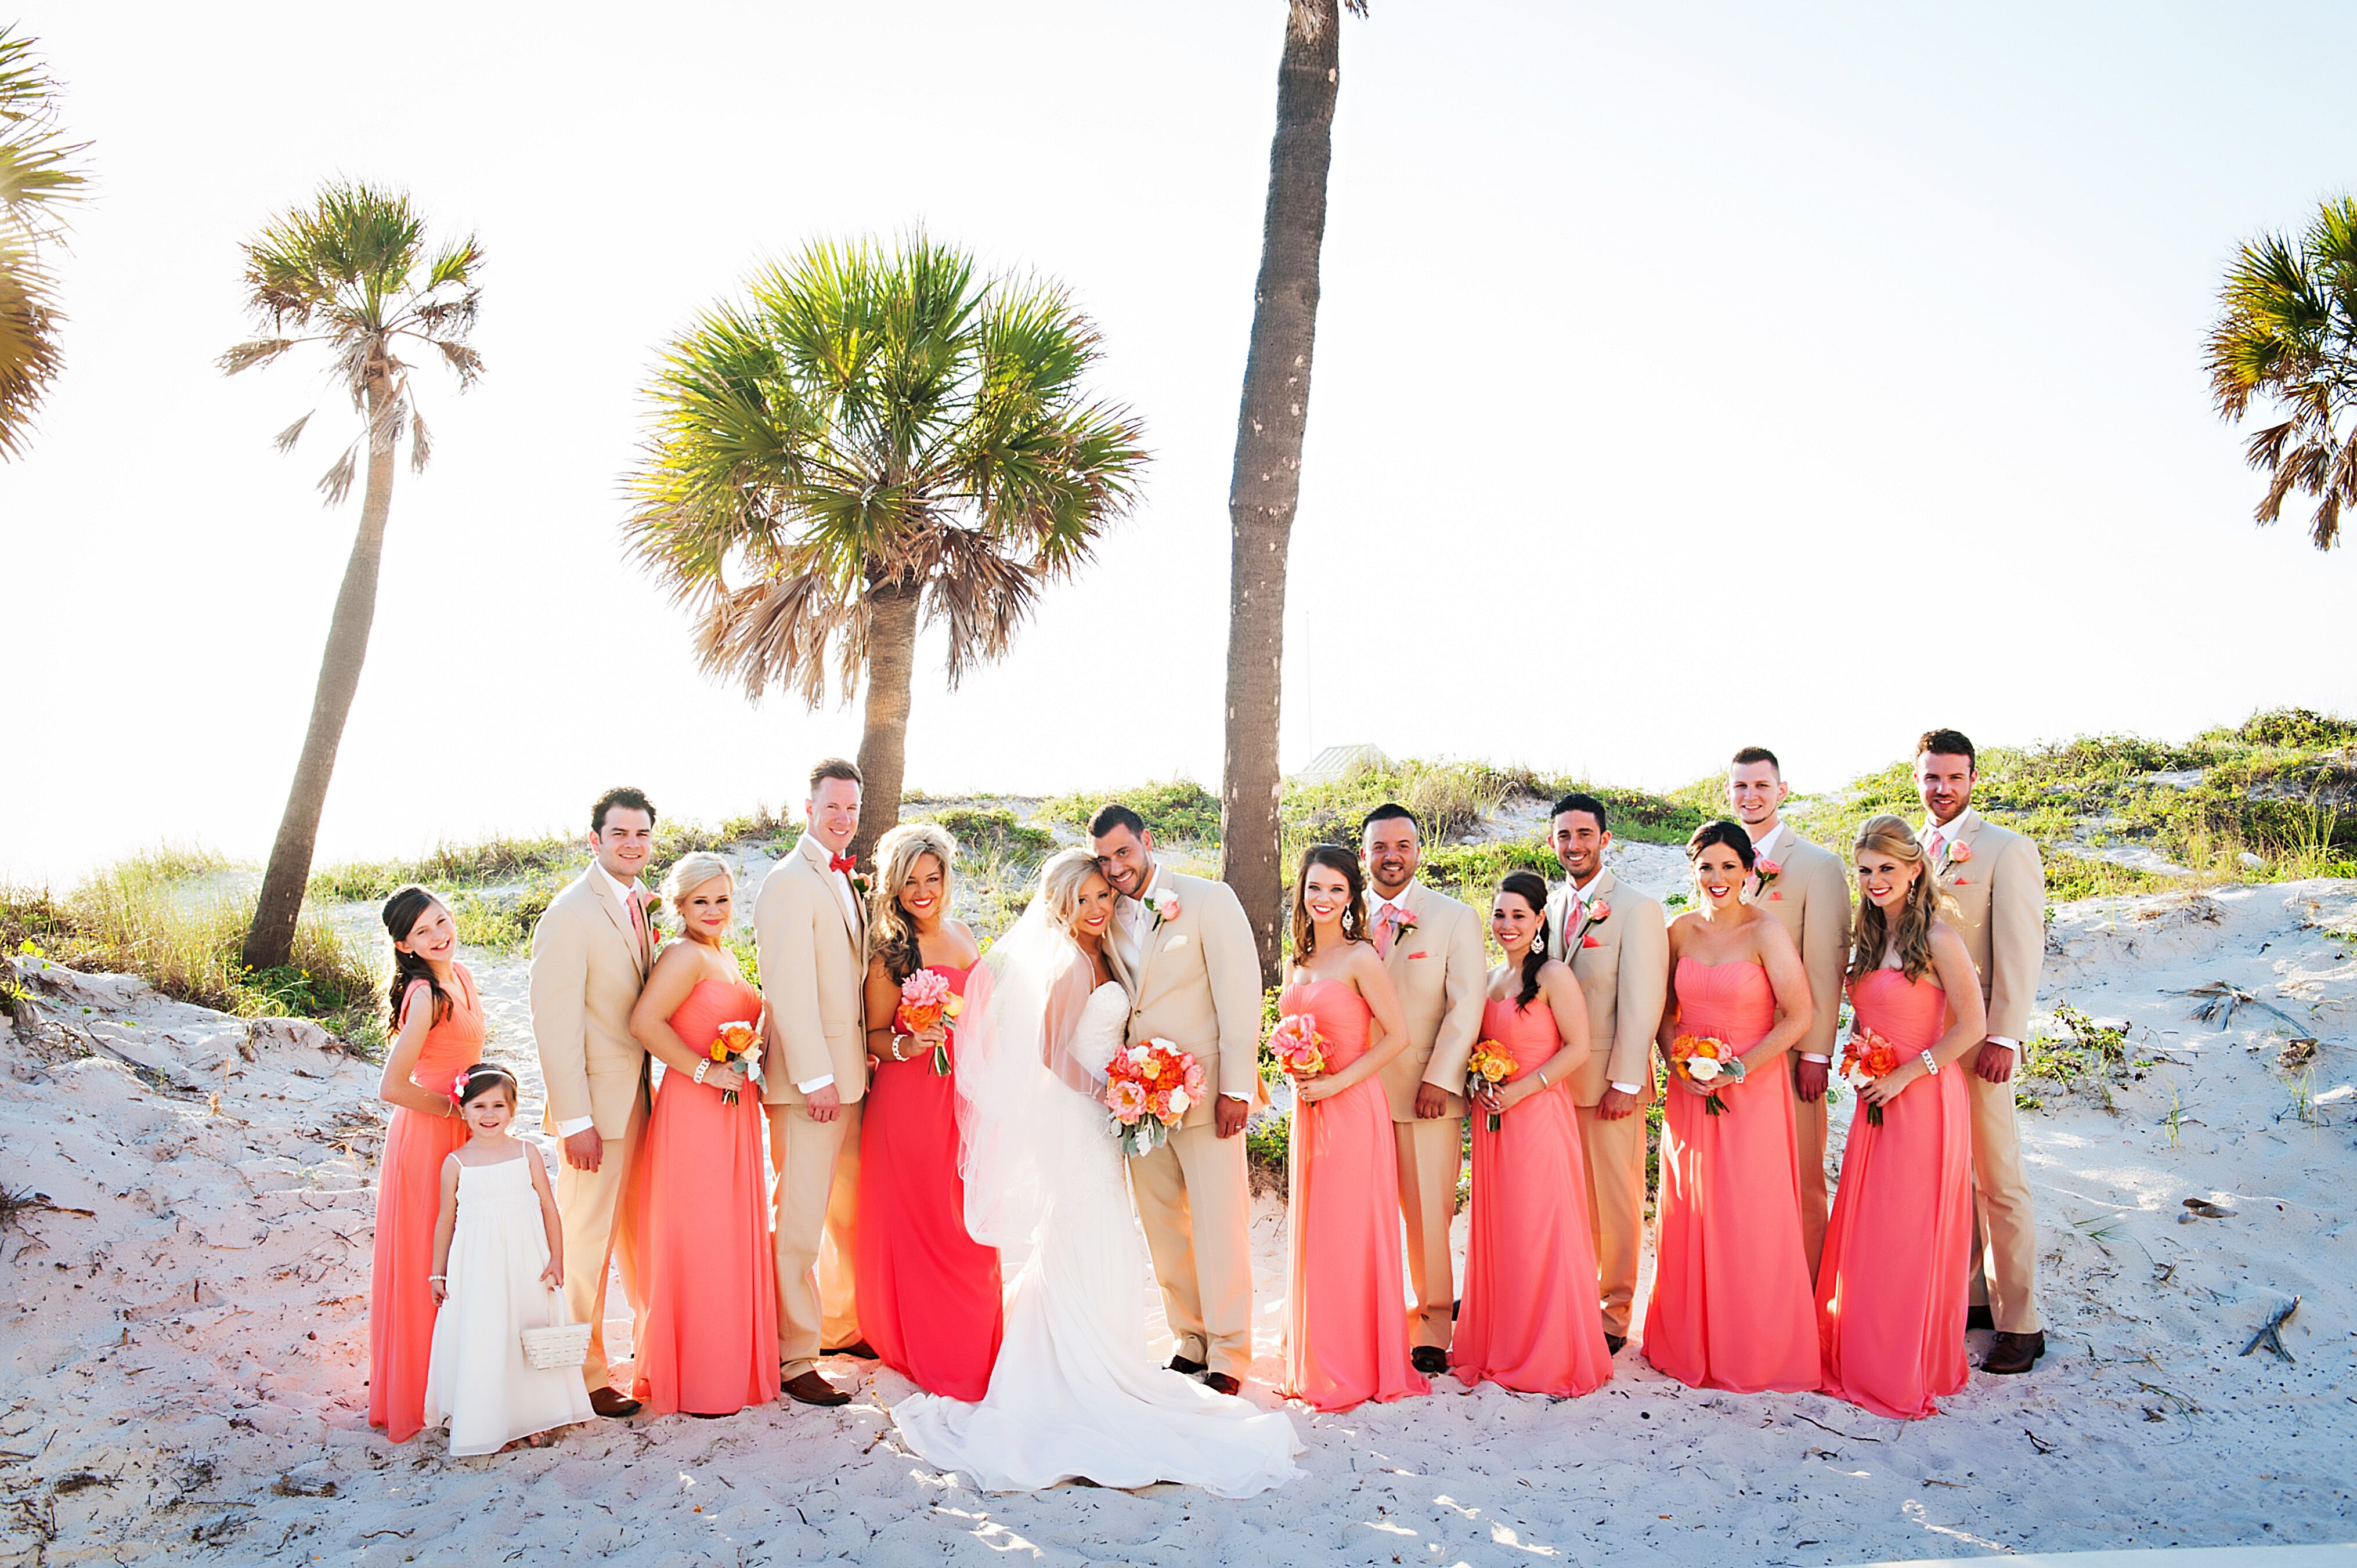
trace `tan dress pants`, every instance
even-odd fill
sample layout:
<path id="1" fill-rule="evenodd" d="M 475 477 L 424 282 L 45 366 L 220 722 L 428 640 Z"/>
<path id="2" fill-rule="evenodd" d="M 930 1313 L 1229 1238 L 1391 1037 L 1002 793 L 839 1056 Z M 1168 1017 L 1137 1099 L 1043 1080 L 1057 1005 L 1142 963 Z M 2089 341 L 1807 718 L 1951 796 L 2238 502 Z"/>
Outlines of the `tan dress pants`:
<path id="1" fill-rule="evenodd" d="M 1594 1106 L 1577 1107 L 1587 1172 L 1591 1233 L 1598 1262 L 1603 1329 L 1618 1339 L 1629 1335 L 1632 1303 L 1639 1276 L 1644 1208 L 1646 1119 L 1642 1108 L 1615 1121 L 1599 1117 Z"/>
<path id="2" fill-rule="evenodd" d="M 1220 1139 L 1212 1123 L 1179 1127 L 1162 1146 L 1129 1160 L 1132 1186 L 1178 1354 L 1240 1380 L 1248 1376 L 1253 1355 L 1249 1192 L 1244 1136 Z"/>
<path id="3" fill-rule="evenodd" d="M 610 1264 L 618 1262 L 633 1321 L 633 1354 L 643 1337 L 647 1305 L 637 1262 L 640 1229 L 634 1167 L 648 1122 L 648 1101 L 643 1083 L 621 1138 L 605 1140 L 597 1171 L 578 1170 L 564 1158 L 560 1140 L 554 1191 L 559 1208 L 565 1255 L 565 1300 L 571 1320 L 590 1324 L 591 1335 L 582 1370 L 586 1385 L 591 1391 L 610 1386 L 611 1367 L 605 1337 L 605 1312 Z"/>
<path id="4" fill-rule="evenodd" d="M 766 1106 L 772 1168 L 775 1174 L 773 1245 L 777 1276 L 779 1352 L 782 1380 L 790 1380 L 814 1367 L 823 1350 L 858 1340 L 854 1280 L 860 1101 L 845 1103 L 834 1122 L 814 1122 L 804 1104 Z"/>
<path id="5" fill-rule="evenodd" d="M 1457 1205 L 1465 1123 L 1463 1117 L 1446 1116 L 1394 1122 L 1396 1142 L 1399 1200 L 1405 1230 L 1405 1258 L 1414 1297 L 1407 1309 L 1411 1346 L 1447 1348 L 1451 1341 L 1455 1292 L 1450 1233 Z"/>
<path id="6" fill-rule="evenodd" d="M 1789 1053 L 1788 1082 L 1792 1089 L 1794 1162 L 1799 1191 L 1802 1234 L 1813 1282 L 1819 1267 L 1830 1211 L 1830 1196 L 1825 1156 L 1828 1131 L 1828 1111 L 1824 1095 L 1813 1102 L 1803 1100 L 1797 1090 L 1800 1062 L 1797 1053 Z"/>
<path id="7" fill-rule="evenodd" d="M 1952 1070 L 1966 1071 L 1972 1116 L 1973 1175 L 1975 1197 L 1973 1268 L 1969 1272 L 1969 1305 L 1988 1305 L 1996 1329 L 2022 1335 L 2039 1331 L 2042 1326 L 2035 1300 L 2039 1243 L 2030 1192 L 2020 1154 L 2014 1082 L 1989 1083 L 1972 1070 L 1973 1054 L 1969 1052 Z"/>

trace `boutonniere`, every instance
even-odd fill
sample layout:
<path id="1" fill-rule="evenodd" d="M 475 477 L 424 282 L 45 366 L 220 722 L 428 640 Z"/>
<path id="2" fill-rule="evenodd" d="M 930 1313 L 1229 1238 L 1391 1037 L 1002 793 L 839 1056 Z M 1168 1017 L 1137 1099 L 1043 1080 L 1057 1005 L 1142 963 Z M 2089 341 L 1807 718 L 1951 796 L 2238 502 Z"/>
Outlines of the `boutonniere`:
<path id="1" fill-rule="evenodd" d="M 1770 886 L 1781 875 L 1783 869 L 1781 863 L 1762 858 L 1755 861 L 1754 875 L 1756 881 L 1755 894 L 1765 895 Z"/>
<path id="2" fill-rule="evenodd" d="M 1576 934 L 1576 944 L 1582 949 L 1600 947 L 1601 942 L 1591 934 L 1592 928 L 1609 918 L 1611 911 L 1609 902 L 1599 901 L 1586 907 L 1586 914 Z"/>
<path id="3" fill-rule="evenodd" d="M 1969 843 L 1955 839 L 1944 844 L 1936 872 L 1944 878 L 1953 868 L 1968 863 L 1972 857 L 1972 850 Z"/>
<path id="4" fill-rule="evenodd" d="M 1140 900 L 1152 917 L 1151 929 L 1158 930 L 1165 922 L 1178 918 L 1180 913 L 1180 904 L 1174 893 L 1165 890 L 1154 890 L 1147 893 Z"/>
<path id="5" fill-rule="evenodd" d="M 662 907 L 661 897 L 640 888 L 632 895 L 640 906 L 640 911 L 646 931 L 648 948 L 651 955 L 659 949 L 663 940 L 663 933 L 658 920 L 658 913 Z"/>

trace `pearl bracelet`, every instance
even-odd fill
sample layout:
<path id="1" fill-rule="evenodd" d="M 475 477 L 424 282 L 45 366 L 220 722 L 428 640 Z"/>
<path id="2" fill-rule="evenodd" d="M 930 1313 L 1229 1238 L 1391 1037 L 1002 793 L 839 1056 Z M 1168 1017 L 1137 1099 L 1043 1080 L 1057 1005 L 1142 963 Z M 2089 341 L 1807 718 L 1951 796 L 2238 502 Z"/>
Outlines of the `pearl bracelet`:
<path id="1" fill-rule="evenodd" d="M 693 1076 L 694 1081 L 698 1084 L 704 1083 L 711 1063 L 708 1058 L 699 1059 Z"/>
<path id="2" fill-rule="evenodd" d="M 1930 1050 L 1926 1049 L 1921 1053 L 1921 1058 L 1930 1075 L 1937 1076 L 1942 1069 Z"/>

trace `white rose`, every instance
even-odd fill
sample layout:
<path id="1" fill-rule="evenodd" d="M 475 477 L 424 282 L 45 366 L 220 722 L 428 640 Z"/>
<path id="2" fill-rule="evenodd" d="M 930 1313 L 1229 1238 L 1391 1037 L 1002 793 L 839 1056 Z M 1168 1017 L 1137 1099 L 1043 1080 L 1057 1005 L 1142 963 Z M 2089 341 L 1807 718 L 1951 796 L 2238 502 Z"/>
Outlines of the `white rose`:
<path id="1" fill-rule="evenodd" d="M 1697 1057 L 1688 1060 L 1687 1069 L 1689 1078 L 1697 1083 L 1707 1083 L 1716 1079 L 1721 1074 L 1721 1065 L 1716 1058 Z"/>
<path id="2" fill-rule="evenodd" d="M 1193 1102 L 1184 1088 L 1173 1088 L 1169 1094 L 1169 1102 L 1173 1115 L 1183 1116 Z"/>

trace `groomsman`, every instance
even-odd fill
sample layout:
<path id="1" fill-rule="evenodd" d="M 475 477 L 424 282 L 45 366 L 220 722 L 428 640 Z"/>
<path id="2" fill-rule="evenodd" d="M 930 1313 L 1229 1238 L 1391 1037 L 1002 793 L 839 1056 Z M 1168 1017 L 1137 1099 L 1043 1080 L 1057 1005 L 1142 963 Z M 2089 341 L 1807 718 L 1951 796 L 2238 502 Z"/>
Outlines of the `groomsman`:
<path id="1" fill-rule="evenodd" d="M 1970 1079 L 1975 1218 L 1975 1256 L 1966 1326 L 1996 1329 L 1994 1343 L 1982 1369 L 1997 1374 L 2027 1373 L 2044 1352 L 2045 1342 L 2035 1297 L 2039 1242 L 2031 1197 L 2021 1156 L 2012 1079 L 2037 989 L 2044 949 L 2044 890 L 2041 861 L 2031 840 L 1982 818 L 1970 805 L 1976 777 L 1976 754 L 1970 739 L 1953 729 L 1934 729 L 1919 739 L 1914 764 L 1919 793 L 1927 812 L 1921 843 L 1957 908 L 1957 925 L 1976 964 L 1986 1004 L 1989 1037 L 1980 1046 Z"/>
<path id="2" fill-rule="evenodd" d="M 583 1373 L 592 1408 L 602 1416 L 628 1417 L 640 1403 L 613 1387 L 603 1332 L 609 1264 L 618 1262 L 635 1320 L 643 1328 L 645 1308 L 637 1267 L 639 1233 L 632 1175 L 651 1106 L 648 1057 L 628 1025 L 652 960 L 648 910 L 655 897 L 638 883 L 651 852 L 657 812 L 646 796 L 633 788 L 607 790 L 592 807 L 591 865 L 555 897 L 533 930 L 528 988 L 531 1026 L 547 1090 L 543 1129 L 561 1140 L 563 1155 L 555 1183 L 566 1262 L 565 1299 L 571 1319 L 591 1326 Z"/>
<path id="3" fill-rule="evenodd" d="M 1166 1039 L 1196 1058 L 1213 1093 L 1191 1108 L 1163 1144 L 1131 1160 L 1132 1188 L 1177 1347 L 1169 1369 L 1200 1379 L 1218 1392 L 1235 1394 L 1250 1368 L 1253 1348 L 1248 1181 L 1243 1133 L 1256 1089 L 1262 997 L 1256 947 L 1241 903 L 1224 883 L 1179 875 L 1159 865 L 1143 820 L 1126 807 L 1110 803 L 1098 811 L 1089 826 L 1100 867 L 1120 897 L 1107 950 L 1132 1003 L 1125 1040 Z"/>
<path id="4" fill-rule="evenodd" d="M 1414 880 L 1420 859 L 1420 829 L 1414 813 L 1397 803 L 1384 803 L 1362 822 L 1362 852 L 1371 884 L 1368 930 L 1399 995 L 1410 1043 L 1380 1074 L 1395 1132 L 1400 1206 L 1405 1225 L 1407 1266 L 1415 1301 L 1408 1313 L 1413 1366 L 1429 1378 L 1447 1372 L 1454 1297 L 1450 1234 L 1461 1167 L 1466 1102 L 1462 1095 L 1466 1060 L 1479 1035 L 1486 995 L 1487 964 L 1477 911 Z"/>
<path id="5" fill-rule="evenodd" d="M 1548 956 L 1569 962 L 1587 1007 L 1593 1052 L 1570 1078 L 1587 1165 L 1588 1206 L 1598 1262 L 1605 1337 L 1614 1354 L 1625 1345 L 1638 1275 L 1645 1192 L 1645 1106 L 1656 1098 L 1652 1050 L 1667 994 L 1669 946 L 1661 903 L 1620 883 L 1603 865 L 1610 841 L 1607 807 L 1592 795 L 1574 792 L 1554 803 L 1550 841 L 1567 880 L 1548 900 Z"/>
<path id="6" fill-rule="evenodd" d="M 762 1089 L 775 1180 L 773 1238 L 782 1392 L 806 1405 L 839 1406 L 850 1398 L 818 1373 L 822 1353 L 873 1354 L 858 1336 L 853 1291 L 859 1116 L 867 1072 L 864 990 L 867 956 L 865 902 L 846 847 L 857 830 L 863 780 L 856 764 L 837 757 L 818 763 L 810 775 L 805 833 L 762 881 L 753 915 L 766 1022 Z"/>
<path id="7" fill-rule="evenodd" d="M 1819 1266 L 1830 1208 L 1825 1156 L 1827 1113 L 1824 1097 L 1840 1011 L 1848 952 L 1851 905 L 1843 859 L 1801 837 L 1781 821 L 1780 807 L 1790 792 L 1775 753 L 1752 746 L 1735 754 L 1728 775 L 1728 800 L 1735 817 L 1751 838 L 1757 863 L 1749 894 L 1784 926 L 1801 953 L 1813 1005 L 1812 1027 L 1792 1053 L 1787 1077 L 1793 1095 L 1795 1165 L 1799 1187 L 1803 1241 L 1813 1279 Z"/>

